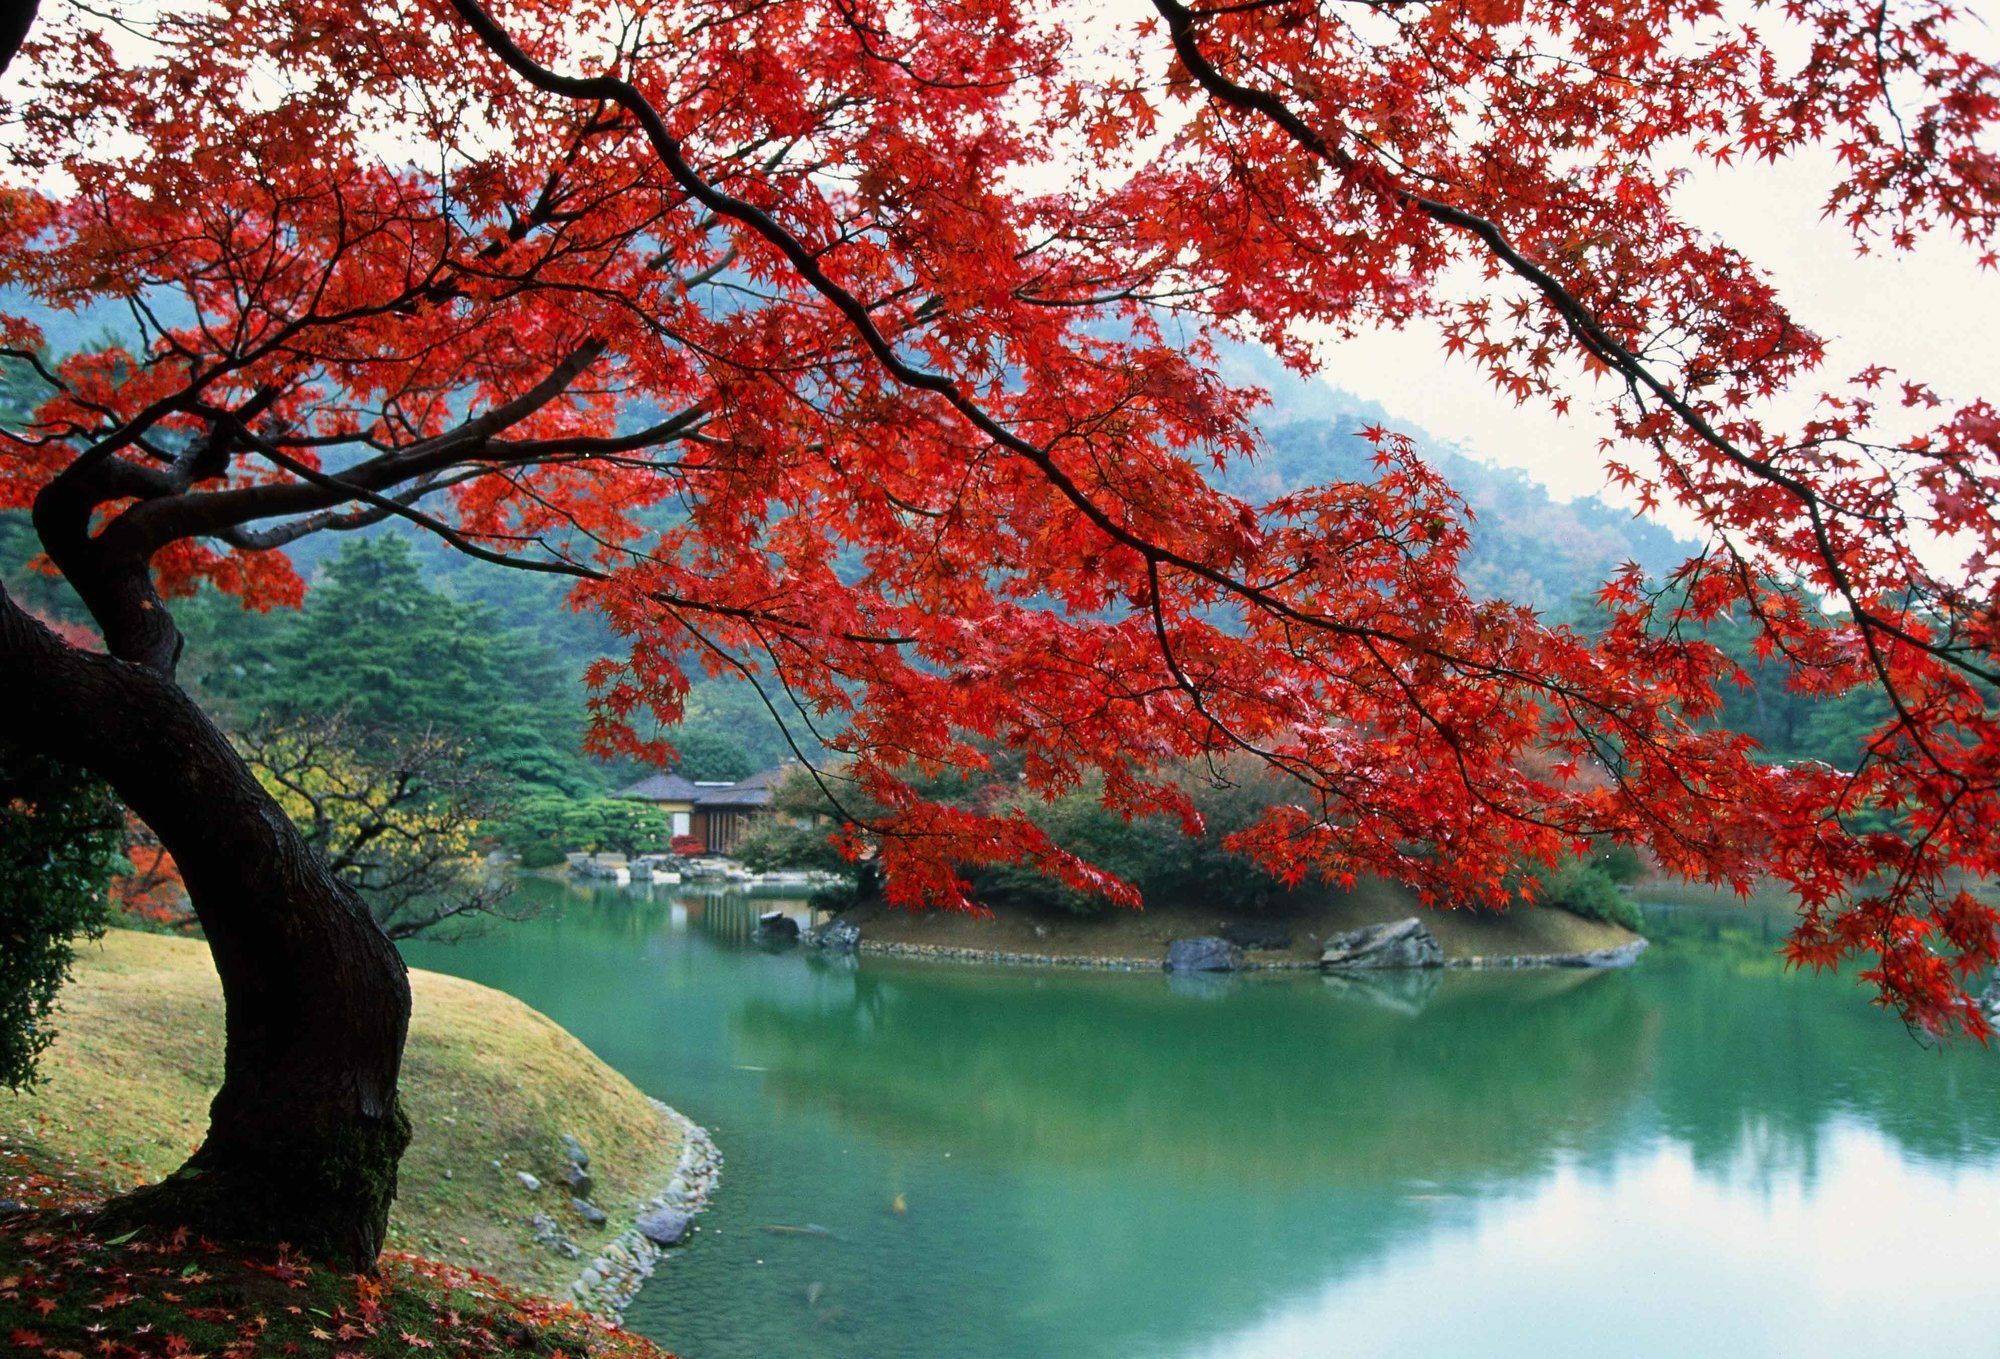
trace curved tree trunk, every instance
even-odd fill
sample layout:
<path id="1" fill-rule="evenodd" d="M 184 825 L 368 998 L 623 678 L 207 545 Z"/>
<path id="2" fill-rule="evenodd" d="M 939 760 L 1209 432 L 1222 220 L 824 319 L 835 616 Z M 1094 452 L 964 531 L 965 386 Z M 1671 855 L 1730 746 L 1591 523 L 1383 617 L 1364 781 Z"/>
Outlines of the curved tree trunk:
<path id="1" fill-rule="evenodd" d="M 204 1143 L 174 1176 L 106 1205 L 110 1224 L 181 1224 L 209 1238 L 265 1246 L 286 1243 L 316 1258 L 356 1269 L 370 1269 L 382 1245 L 398 1162 L 410 1134 L 396 1094 L 410 1005 L 406 968 L 353 890 L 326 869 L 220 732 L 181 688 L 160 669 L 70 647 L 17 606 L 0 590 L 0 739 L 86 769 L 105 779 L 174 857 L 213 954 L 226 1003 L 226 1068 Z"/>

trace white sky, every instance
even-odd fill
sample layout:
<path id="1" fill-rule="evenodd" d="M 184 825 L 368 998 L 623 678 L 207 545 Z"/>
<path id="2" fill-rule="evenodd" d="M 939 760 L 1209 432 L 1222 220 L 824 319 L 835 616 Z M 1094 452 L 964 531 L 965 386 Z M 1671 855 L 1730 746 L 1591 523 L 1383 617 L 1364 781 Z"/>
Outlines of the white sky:
<path id="1" fill-rule="evenodd" d="M 1685 216 L 1736 246 L 1773 278 L 1796 321 L 1828 340 L 1829 360 L 1815 381 L 1775 409 L 1792 423 L 1811 411 L 1811 400 L 1875 362 L 1927 383 L 1948 400 L 1990 394 L 2000 353 L 2000 272 L 1979 271 L 1976 253 L 1943 236 L 1924 239 L 1909 255 L 1860 255 L 1840 224 L 1820 218 L 1837 170 L 1830 151 L 1815 151 L 1793 162 L 1697 169 L 1678 198 Z M 1380 331 L 1322 345 L 1328 380 L 1489 461 L 1521 468 L 1563 499 L 1597 493 L 1616 503 L 1633 503 L 1608 490 L 1597 442 L 1609 430 L 1587 381 L 1570 385 L 1578 399 L 1565 420 L 1541 405 L 1518 406 L 1495 392 L 1470 360 L 1447 358 L 1435 328 Z M 1965 8 L 1978 22 L 1961 27 L 1959 36 L 1991 59 L 2000 59 L 2000 33 L 1983 21 L 1980 10 L 2000 13 L 2000 0 L 1975 0 Z M 1690 527 L 1669 512 L 1658 516 L 1674 528 Z"/>

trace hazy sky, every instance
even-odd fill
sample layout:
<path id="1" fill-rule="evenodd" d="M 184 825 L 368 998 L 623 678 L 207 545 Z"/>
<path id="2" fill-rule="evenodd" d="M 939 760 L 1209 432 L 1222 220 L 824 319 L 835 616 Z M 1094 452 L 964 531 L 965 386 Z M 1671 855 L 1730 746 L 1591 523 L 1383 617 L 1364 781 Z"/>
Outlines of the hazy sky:
<path id="1" fill-rule="evenodd" d="M 1816 385 L 1776 407 L 1794 422 L 1809 411 L 1819 391 L 1838 388 L 1869 363 L 1882 363 L 1928 383 L 1947 399 L 1996 394 L 1995 367 L 2000 360 L 2000 273 L 1979 271 L 1975 253 L 1942 236 L 1923 240 L 1912 254 L 1860 256 L 1842 226 L 1820 217 L 1835 171 L 1831 154 L 1817 151 L 1797 162 L 1698 171 L 1684 188 L 1684 214 L 1739 248 L 1773 278 L 1797 321 L 1829 340 L 1829 360 Z M 1370 334 L 1324 346 L 1329 380 L 1488 460 L 1522 468 L 1562 497 L 1608 493 L 1597 443 L 1608 428 L 1595 402 L 1577 401 L 1569 418 L 1561 420 L 1540 405 L 1517 406 L 1491 388 L 1470 360 L 1446 358 L 1436 328 Z M 1581 396 L 1594 388 L 1581 376 L 1570 387 Z"/>

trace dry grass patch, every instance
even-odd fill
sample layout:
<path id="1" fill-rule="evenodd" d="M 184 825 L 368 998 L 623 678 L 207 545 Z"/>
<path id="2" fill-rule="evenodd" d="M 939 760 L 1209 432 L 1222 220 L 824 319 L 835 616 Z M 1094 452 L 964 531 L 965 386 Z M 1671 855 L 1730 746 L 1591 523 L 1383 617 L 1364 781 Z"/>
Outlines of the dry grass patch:
<path id="1" fill-rule="evenodd" d="M 391 1245 L 480 1270 L 518 1288 L 558 1293 L 673 1173 L 681 1136 L 634 1086 L 545 1016 L 500 991 L 439 974 L 413 970 L 414 1013 L 402 1084 L 414 1131 L 391 1221 Z M 205 944 L 115 930 L 80 952 L 76 974 L 63 993 L 59 1037 L 43 1061 L 44 1084 L 26 1095 L 0 1095 L 0 1134 L 74 1161 L 119 1190 L 167 1174 L 199 1143 L 222 1063 L 222 999 Z M 606 1227 L 591 1227 L 570 1207 L 560 1136 L 576 1136 L 591 1152 L 592 1198 L 611 1218 Z M 527 1219 L 538 1210 L 551 1216 L 582 1248 L 585 1259 L 572 1262 L 535 1243 Z M 529 1192 L 517 1177 L 524 1170 L 541 1180 L 540 1192 Z"/>

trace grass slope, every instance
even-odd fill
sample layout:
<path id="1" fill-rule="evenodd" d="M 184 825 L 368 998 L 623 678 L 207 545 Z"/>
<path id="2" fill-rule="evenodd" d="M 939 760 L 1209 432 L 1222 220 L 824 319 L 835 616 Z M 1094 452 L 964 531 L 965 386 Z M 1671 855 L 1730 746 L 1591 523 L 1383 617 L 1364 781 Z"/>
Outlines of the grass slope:
<path id="1" fill-rule="evenodd" d="M 672 1359 L 654 1345 L 545 1298 L 517 1292 L 486 1276 L 403 1253 L 385 1254 L 378 1275 L 359 1276 L 314 1267 L 283 1254 L 244 1257 L 180 1233 L 163 1240 L 132 1233 L 103 1241 L 91 1229 L 89 1210 L 104 1190 L 86 1171 L 39 1153 L 0 1149 L 0 1196 L 29 1208 L 0 1212 L 0 1353 L 32 1359 L 249 1359 L 278 1355 L 313 1356 L 319 1359 L 401 1359 L 422 1354 L 460 1359 Z"/>
<path id="2" fill-rule="evenodd" d="M 1289 948 L 1253 952 L 1253 960 L 1317 962 L 1327 937 L 1363 926 L 1417 916 L 1438 939 L 1448 958 L 1561 955 L 1616 948 L 1638 937 L 1618 926 L 1579 917 L 1559 909 L 1520 905 L 1498 913 L 1424 909 L 1407 890 L 1381 880 L 1364 880 L 1351 891 L 1303 890 L 1260 912 L 1231 912 L 1228 902 L 1151 904 L 1139 911 L 1111 909 L 1086 917 L 1063 912 L 1026 913 L 1006 910 L 984 918 L 949 912 L 915 914 L 872 902 L 850 913 L 867 940 L 1061 957 L 1161 959 L 1173 939 L 1216 934 L 1232 921 L 1282 929 L 1292 937 Z"/>
<path id="3" fill-rule="evenodd" d="M 557 1294 L 672 1174 L 681 1137 L 636 1088 L 548 1018 L 507 995 L 460 979 L 413 970 L 414 1013 L 403 1072 L 403 1097 L 414 1127 L 391 1220 L 390 1245 L 482 1271 L 518 1288 Z M 20 1096 L 0 1092 L 0 1139 L 32 1160 L 72 1163 L 91 1179 L 114 1191 L 167 1174 L 199 1143 L 223 1060 L 222 1000 L 206 947 L 200 942 L 114 930 L 80 952 L 75 975 L 62 994 L 58 1040 L 42 1061 L 43 1085 Z M 576 1136 L 591 1153 L 592 1199 L 611 1220 L 592 1228 L 573 1210 L 562 1177 L 561 1133 Z M 583 1248 L 584 1260 L 570 1261 L 535 1243 L 527 1219 L 538 1210 L 549 1215 Z M 519 1170 L 535 1175 L 543 1188 L 531 1194 L 518 1179 Z"/>

